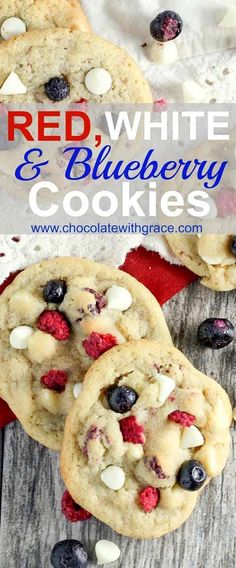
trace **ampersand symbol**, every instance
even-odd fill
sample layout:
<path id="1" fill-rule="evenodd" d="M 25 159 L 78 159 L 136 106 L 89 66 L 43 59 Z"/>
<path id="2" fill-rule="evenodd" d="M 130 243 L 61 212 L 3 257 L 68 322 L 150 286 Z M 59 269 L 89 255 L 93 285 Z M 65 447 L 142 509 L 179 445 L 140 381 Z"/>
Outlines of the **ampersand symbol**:
<path id="1" fill-rule="evenodd" d="M 43 156 L 43 150 L 39 148 L 34 148 L 25 152 L 24 157 L 25 161 L 16 168 L 15 173 L 16 178 L 21 181 L 30 181 L 35 179 L 41 174 L 41 170 L 44 166 L 48 165 L 49 161 L 48 160 L 43 162 L 35 163 L 35 159 L 40 158 Z M 24 177 L 24 168 L 25 168 L 30 165 L 31 165 L 31 171 L 33 175 L 30 176 L 32 177 Z"/>

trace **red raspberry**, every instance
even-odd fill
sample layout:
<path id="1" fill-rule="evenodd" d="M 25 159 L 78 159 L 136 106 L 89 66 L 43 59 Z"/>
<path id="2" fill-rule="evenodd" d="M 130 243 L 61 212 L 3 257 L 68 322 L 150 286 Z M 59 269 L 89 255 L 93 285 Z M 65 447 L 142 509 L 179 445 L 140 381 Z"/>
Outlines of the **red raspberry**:
<path id="1" fill-rule="evenodd" d="M 101 334 L 96 332 L 92 332 L 89 337 L 82 342 L 82 344 L 88 356 L 94 359 L 96 359 L 101 355 L 110 349 L 118 344 L 117 338 L 110 334 Z"/>
<path id="2" fill-rule="evenodd" d="M 46 374 L 41 377 L 41 384 L 47 388 L 58 392 L 62 392 L 65 390 L 65 386 L 68 380 L 68 376 L 66 372 L 62 370 L 56 370 L 52 369 Z"/>
<path id="3" fill-rule="evenodd" d="M 156 508 L 159 502 L 160 498 L 160 493 L 159 489 L 151 487 L 152 486 L 147 486 L 147 487 L 140 491 L 138 498 L 139 504 L 144 510 L 146 512 L 150 512 Z"/>
<path id="4" fill-rule="evenodd" d="M 172 412 L 168 415 L 168 419 L 178 424 L 180 424 L 185 427 L 189 427 L 193 425 L 196 419 L 197 418 L 193 415 L 187 412 L 177 410 Z"/>
<path id="5" fill-rule="evenodd" d="M 62 497 L 61 506 L 61 510 L 64 515 L 68 521 L 73 522 L 83 521 L 87 520 L 93 516 L 77 504 L 75 502 L 66 489 Z"/>
<path id="6" fill-rule="evenodd" d="M 41 313 L 38 319 L 37 326 L 40 330 L 46 333 L 50 334 L 59 341 L 64 341 L 69 339 L 70 333 L 70 328 L 68 322 L 65 317 L 63 313 L 55 310 L 46 310 Z"/>
<path id="7" fill-rule="evenodd" d="M 82 104 L 87 105 L 88 101 L 88 99 L 84 98 L 82 98 L 77 101 L 75 102 L 78 104 Z"/>
<path id="8" fill-rule="evenodd" d="M 153 111 L 156 112 L 161 112 L 167 109 L 168 105 L 168 103 L 166 99 L 163 98 L 155 101 L 154 100 Z"/>
<path id="9" fill-rule="evenodd" d="M 119 423 L 123 438 L 124 442 L 130 442 L 134 444 L 144 444 L 145 439 L 144 438 L 143 433 L 144 435 L 144 427 L 140 424 L 138 422 L 136 418 L 136 416 L 128 416 L 130 417 L 123 418 Z"/>

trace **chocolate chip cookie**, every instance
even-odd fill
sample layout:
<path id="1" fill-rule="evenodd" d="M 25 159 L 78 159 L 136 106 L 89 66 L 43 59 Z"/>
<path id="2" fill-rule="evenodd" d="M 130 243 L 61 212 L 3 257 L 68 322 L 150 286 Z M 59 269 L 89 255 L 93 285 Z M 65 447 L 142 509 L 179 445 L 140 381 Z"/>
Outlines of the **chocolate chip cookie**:
<path id="1" fill-rule="evenodd" d="M 85 373 L 93 362 L 103 353 L 116 345 L 133 339 L 146 338 L 158 338 L 165 343 L 171 343 L 170 335 L 158 302 L 144 286 L 126 273 L 88 260 L 76 258 L 56 258 L 36 264 L 21 273 L 0 297 L 0 359 L 1 363 L 0 396 L 7 401 L 27 432 L 34 438 L 49 447 L 56 450 L 60 449 L 63 434 L 65 418 L 73 402 L 79 393 Z"/>
<path id="2" fill-rule="evenodd" d="M 195 506 L 198 496 L 210 479 L 220 474 L 225 465 L 229 451 L 230 438 L 229 429 L 232 418 L 232 410 L 227 394 L 217 382 L 197 371 L 177 349 L 162 342 L 142 340 L 116 347 L 96 361 L 86 375 L 83 388 L 67 419 L 61 460 L 62 474 L 68 490 L 74 500 L 82 507 L 123 535 L 138 538 L 156 538 L 176 529 L 188 518 Z"/>

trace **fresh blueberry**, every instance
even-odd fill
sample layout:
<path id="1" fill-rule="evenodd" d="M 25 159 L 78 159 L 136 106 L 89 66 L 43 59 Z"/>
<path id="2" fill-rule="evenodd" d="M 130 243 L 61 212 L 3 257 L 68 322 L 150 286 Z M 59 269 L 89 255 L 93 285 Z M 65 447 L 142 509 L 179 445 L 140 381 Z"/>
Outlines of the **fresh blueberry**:
<path id="1" fill-rule="evenodd" d="M 177 13 L 172 11 L 167 10 L 157 15 L 158 16 L 150 23 L 150 33 L 154 39 L 160 42 L 166 42 L 174 39 L 179 36 L 182 31 L 183 27 L 183 22 L 181 18 Z"/>
<path id="2" fill-rule="evenodd" d="M 46 283 L 46 284 L 43 289 L 43 296 L 46 302 L 50 303 L 61 304 L 63 300 L 67 290 L 67 287 L 65 281 L 61 280 L 51 280 Z"/>
<path id="3" fill-rule="evenodd" d="M 236 235 L 234 235 L 231 242 L 231 250 L 232 254 L 236 257 Z"/>
<path id="4" fill-rule="evenodd" d="M 53 548 L 50 558 L 51 563 L 54 568 L 86 568 L 87 566 L 88 557 L 87 552 L 84 546 L 80 542 L 76 540 L 71 540 L 69 539 L 58 542 Z"/>
<path id="5" fill-rule="evenodd" d="M 195 460 L 190 460 L 183 463 L 179 471 L 177 476 L 177 480 L 180 486 L 184 489 L 188 491 L 195 491 L 201 488 L 205 481 L 207 476 L 204 468 L 202 464 Z"/>
<path id="6" fill-rule="evenodd" d="M 125 386 L 117 387 L 110 388 L 107 394 L 107 397 L 110 408 L 115 412 L 123 414 L 128 412 L 136 402 L 138 398 L 136 391 L 129 387 Z"/>
<path id="7" fill-rule="evenodd" d="M 203 321 L 199 326 L 197 335 L 200 343 L 205 346 L 214 349 L 220 349 L 225 347 L 233 341 L 235 333 L 234 327 L 230 321 L 226 319 L 216 318 L 210 318 Z"/>
<path id="8" fill-rule="evenodd" d="M 69 96 L 70 92 L 70 87 L 68 81 L 63 77 L 52 77 L 45 85 L 45 92 L 49 99 L 53 101 L 59 101 L 63 100 Z"/>

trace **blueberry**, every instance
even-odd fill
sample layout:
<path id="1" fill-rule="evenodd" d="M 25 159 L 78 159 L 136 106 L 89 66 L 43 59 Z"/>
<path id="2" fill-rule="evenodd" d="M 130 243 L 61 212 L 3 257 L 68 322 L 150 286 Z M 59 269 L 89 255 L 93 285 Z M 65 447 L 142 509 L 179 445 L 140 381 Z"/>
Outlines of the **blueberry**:
<path id="1" fill-rule="evenodd" d="M 235 332 L 234 327 L 230 321 L 226 319 L 216 318 L 210 318 L 203 321 L 199 326 L 197 335 L 200 343 L 205 346 L 214 349 L 220 349 L 225 347 L 233 341 Z"/>
<path id="2" fill-rule="evenodd" d="M 54 568 L 86 568 L 87 566 L 88 557 L 87 552 L 84 546 L 80 542 L 76 540 L 71 540 L 69 539 L 58 542 L 53 548 L 50 558 L 51 563 Z"/>
<path id="3" fill-rule="evenodd" d="M 63 100 L 69 96 L 70 92 L 70 87 L 68 81 L 63 77 L 52 77 L 45 85 L 45 92 L 49 99 L 53 101 L 59 101 Z"/>
<path id="4" fill-rule="evenodd" d="M 204 468 L 202 464 L 195 460 L 190 460 L 183 463 L 179 471 L 177 476 L 177 480 L 180 486 L 184 489 L 188 491 L 195 491 L 201 488 L 205 481 L 207 476 Z"/>
<path id="5" fill-rule="evenodd" d="M 46 284 L 43 289 L 43 296 L 46 302 L 50 303 L 61 304 L 63 300 L 67 290 L 67 287 L 65 281 L 61 280 L 51 280 L 46 283 Z"/>
<path id="6" fill-rule="evenodd" d="M 120 387 L 116 386 L 108 390 L 107 397 L 110 408 L 114 411 L 122 414 L 128 412 L 136 402 L 138 398 L 136 391 L 129 387 L 125 386 Z"/>
<path id="7" fill-rule="evenodd" d="M 183 22 L 181 18 L 177 13 L 172 11 L 167 10 L 157 15 L 158 16 L 150 23 L 150 33 L 154 39 L 160 42 L 166 42 L 174 39 L 179 36 L 182 31 L 183 27 Z"/>
<path id="8" fill-rule="evenodd" d="M 234 235 L 231 242 L 231 250 L 232 254 L 236 257 L 236 235 Z"/>

